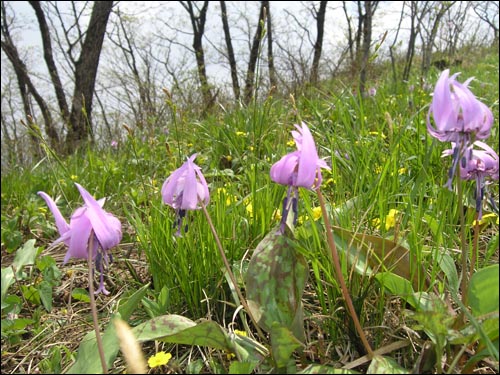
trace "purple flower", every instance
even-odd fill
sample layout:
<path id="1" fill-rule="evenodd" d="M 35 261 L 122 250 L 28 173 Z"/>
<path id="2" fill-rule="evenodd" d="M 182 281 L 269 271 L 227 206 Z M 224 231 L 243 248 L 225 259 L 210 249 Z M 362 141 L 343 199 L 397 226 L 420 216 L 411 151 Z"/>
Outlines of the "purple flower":
<path id="1" fill-rule="evenodd" d="M 464 139 L 468 140 L 472 142 L 476 139 L 485 139 L 490 135 L 490 131 L 493 121 L 493 116 L 491 110 L 484 104 L 477 99 L 467 86 L 472 79 L 472 77 L 462 84 L 455 79 L 459 72 L 449 78 L 449 70 L 442 71 L 442 73 L 436 85 L 432 102 L 428 113 L 427 126 L 430 135 L 442 141 L 448 141 L 458 143 L 463 143 Z M 433 115 L 435 126 L 431 125 L 430 116 L 431 112 Z"/>
<path id="2" fill-rule="evenodd" d="M 485 192 L 488 182 L 485 181 L 487 177 L 497 180 L 499 179 L 499 158 L 495 151 L 485 143 L 476 140 L 466 151 L 467 157 L 463 157 L 460 164 L 460 178 L 464 180 L 476 180 L 476 186 L 475 196 L 476 200 L 476 212 L 478 212 L 478 220 L 482 219 L 482 202 L 484 198 Z M 454 146 L 452 149 L 443 151 L 442 156 L 454 155 Z M 495 207 L 496 205 L 492 199 L 491 204 Z M 474 149 L 474 145 L 480 148 L 481 149 Z"/>
<path id="3" fill-rule="evenodd" d="M 272 180 L 280 184 L 289 186 L 287 196 L 284 201 L 281 225 L 281 231 L 283 232 L 289 210 L 292 208 L 294 215 L 294 224 L 296 223 L 297 215 L 298 187 L 304 187 L 310 189 L 318 189 L 322 181 L 321 168 L 331 169 L 324 160 L 319 159 L 315 143 L 311 133 L 306 124 L 302 122 L 301 126 L 295 125 L 297 130 L 291 132 L 298 150 L 288 154 L 283 157 L 271 167 L 270 174 Z"/>
<path id="4" fill-rule="evenodd" d="M 375 96 L 377 91 L 375 87 L 370 87 L 372 88 L 369 88 L 368 92 L 368 96 L 370 97 L 374 97 Z"/>
<path id="5" fill-rule="evenodd" d="M 167 178 L 162 187 L 161 193 L 163 198 L 164 203 L 172 207 L 176 210 L 176 214 L 177 218 L 176 223 L 178 228 L 176 235 L 180 236 L 180 232 L 183 219 L 186 215 L 186 210 L 195 210 L 201 208 L 200 203 L 207 205 L 210 197 L 207 183 L 201 171 L 201 168 L 194 163 L 197 154 L 193 154 L 181 167 L 176 170 Z M 186 225 L 185 231 L 188 230 Z"/>
<path id="6" fill-rule="evenodd" d="M 64 265 L 71 258 L 76 258 L 87 259 L 89 242 L 91 233 L 93 233 L 94 237 L 92 252 L 92 257 L 95 261 L 95 267 L 99 269 L 100 273 L 100 285 L 96 293 L 110 294 L 105 288 L 103 280 L 103 273 L 105 266 L 107 267 L 112 259 L 109 249 L 119 244 L 122 238 L 121 223 L 116 217 L 102 209 L 105 200 L 104 198 L 97 201 L 79 184 L 75 183 L 85 203 L 85 205 L 75 210 L 70 219 L 69 225 L 62 215 L 56 204 L 51 197 L 44 192 L 41 191 L 37 193 L 45 200 L 55 219 L 60 236 L 54 243 L 64 242 L 69 247 L 64 259 Z"/>
<path id="7" fill-rule="evenodd" d="M 116 149 L 118 146 L 118 142 L 116 140 L 112 140 L 110 144 L 111 147 Z"/>
<path id="8" fill-rule="evenodd" d="M 491 110 L 484 104 L 477 99 L 467 86 L 472 79 L 468 79 L 463 84 L 455 80 L 458 73 L 449 78 L 449 70 L 442 71 L 442 73 L 436 85 L 432 102 L 427 117 L 427 129 L 431 136 L 436 138 L 441 141 L 448 141 L 453 143 L 452 155 L 453 155 L 452 165 L 449 172 L 449 179 L 446 186 L 451 189 L 452 180 L 459 160 L 465 157 L 464 164 L 468 165 L 470 152 L 466 152 L 472 143 L 477 139 L 484 139 L 489 137 L 491 128 L 493 121 L 493 116 Z M 431 113 L 434 120 L 434 125 L 430 121 Z"/>

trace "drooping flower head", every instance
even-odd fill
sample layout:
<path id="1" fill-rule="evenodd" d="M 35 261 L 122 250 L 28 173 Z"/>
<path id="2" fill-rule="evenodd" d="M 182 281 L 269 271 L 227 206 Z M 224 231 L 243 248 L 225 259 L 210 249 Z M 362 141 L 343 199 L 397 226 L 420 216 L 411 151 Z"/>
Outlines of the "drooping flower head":
<path id="1" fill-rule="evenodd" d="M 175 209 L 177 218 L 176 222 L 178 229 L 176 235 L 180 236 L 180 232 L 183 219 L 186 215 L 186 210 L 196 210 L 201 208 L 200 202 L 207 206 L 209 202 L 210 197 L 207 183 L 203 175 L 200 167 L 193 162 L 198 154 L 193 154 L 181 167 L 176 170 L 167 178 L 162 187 L 161 193 L 163 198 L 163 202 Z M 187 231 L 187 225 L 184 230 Z"/>
<path id="2" fill-rule="evenodd" d="M 466 150 L 467 158 L 462 158 L 460 165 L 460 178 L 464 180 L 476 180 L 476 186 L 475 196 L 476 200 L 476 212 L 478 212 L 478 220 L 481 220 L 482 216 L 482 204 L 488 183 L 487 178 L 498 180 L 499 178 L 499 158 L 495 151 L 488 145 L 480 141 L 476 141 Z M 454 144 L 452 149 L 443 151 L 442 156 L 452 155 L 455 147 Z M 493 207 L 497 209 L 495 202 L 490 200 Z M 474 146 L 480 147 L 478 149 L 474 148 Z"/>
<path id="3" fill-rule="evenodd" d="M 271 167 L 270 174 L 272 180 L 280 184 L 289 186 L 288 191 L 283 204 L 283 211 L 281 223 L 281 231 L 283 232 L 289 210 L 291 207 L 294 213 L 294 224 L 296 223 L 297 215 L 298 187 L 304 187 L 310 189 L 318 189 L 322 181 L 321 168 L 331 169 L 324 160 L 319 159 L 315 143 L 311 133 L 307 125 L 302 122 L 301 126 L 295 124 L 296 130 L 292 131 L 292 135 L 295 141 L 297 150 L 284 156 Z"/>
<path id="4" fill-rule="evenodd" d="M 472 143 L 476 140 L 486 139 L 490 134 L 491 127 L 493 123 L 493 116 L 491 111 L 485 104 L 478 100 L 467 86 L 473 78 L 471 78 L 462 83 L 456 81 L 457 73 L 449 77 L 449 70 L 445 70 L 441 74 L 436 84 L 432 102 L 430 106 L 427 118 L 427 128 L 430 135 L 439 140 L 445 142 L 454 142 L 452 166 L 450 170 L 447 186 L 451 189 L 451 184 L 459 159 L 466 157 L 465 164 L 468 164 L 468 156 L 466 151 Z M 434 125 L 431 120 L 431 114 L 434 121 Z"/>
<path id="5" fill-rule="evenodd" d="M 80 185 L 75 183 L 84 201 L 85 205 L 79 208 L 72 214 L 69 225 L 62 215 L 56 204 L 51 197 L 44 192 L 41 191 L 37 193 L 44 199 L 54 216 L 60 236 L 54 243 L 64 242 L 69 247 L 64 259 L 64 265 L 71 258 L 88 259 L 89 243 L 91 233 L 94 237 L 92 252 L 92 257 L 95 262 L 95 268 L 98 268 L 100 272 L 100 285 L 96 293 L 110 294 L 105 288 L 103 280 L 103 272 L 112 260 L 110 249 L 120 243 L 122 237 L 121 224 L 116 217 L 105 211 L 102 207 L 105 201 L 104 198 L 97 201 Z"/>

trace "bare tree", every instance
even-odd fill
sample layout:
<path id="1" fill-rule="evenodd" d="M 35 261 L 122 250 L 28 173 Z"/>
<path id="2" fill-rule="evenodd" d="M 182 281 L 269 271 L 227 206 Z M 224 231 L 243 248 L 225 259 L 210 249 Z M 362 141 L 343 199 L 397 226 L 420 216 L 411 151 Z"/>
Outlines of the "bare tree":
<path id="1" fill-rule="evenodd" d="M 70 111 L 66 100 L 66 96 L 63 87 L 54 58 L 52 45 L 50 31 L 43 11 L 41 7 L 40 1 L 28 1 L 34 10 L 38 21 L 43 45 L 44 57 L 55 92 L 61 116 L 65 124 L 68 125 Z"/>
<path id="2" fill-rule="evenodd" d="M 94 3 L 93 9 L 80 54 L 78 59 L 75 64 L 75 84 L 72 99 L 72 106 L 70 114 L 70 119 L 66 142 L 69 151 L 73 151 L 77 147 L 87 140 L 92 131 L 92 105 L 96 78 L 99 62 L 100 53 L 103 43 L 106 30 L 106 26 L 113 6 L 113 1 L 99 1 Z"/>
<path id="3" fill-rule="evenodd" d="M 316 41 L 314 45 L 314 54 L 311 72 L 311 81 L 313 84 L 317 84 L 318 80 L 319 61 L 320 61 L 322 51 L 323 43 L 324 27 L 326 10 L 328 1 L 320 1 L 319 11 L 313 6 L 312 12 L 313 16 L 316 20 L 316 24 L 317 32 Z"/>
<path id="4" fill-rule="evenodd" d="M 394 52 L 396 45 L 398 42 L 399 33 L 401 29 L 401 25 L 404 18 L 404 10 L 406 2 L 403 2 L 403 4 L 400 15 L 400 19 L 397 27 L 395 36 L 392 44 L 390 45 L 389 50 L 391 62 L 392 71 L 393 75 L 393 84 L 397 87 L 398 77 L 396 66 L 396 59 L 394 55 Z"/>
<path id="5" fill-rule="evenodd" d="M 499 37 L 499 3 L 496 1 L 477 1 L 472 3 L 472 8 L 476 15 L 484 22 L 493 30 L 494 37 L 492 43 L 494 45 L 498 45 Z"/>
<path id="6" fill-rule="evenodd" d="M 34 115 L 30 101 L 31 94 L 40 108 L 44 121 L 46 134 L 49 138 L 50 145 L 57 150 L 59 147 L 59 136 L 54 126 L 51 114 L 47 103 L 39 93 L 32 82 L 28 73 L 28 68 L 20 56 L 10 34 L 10 23 L 7 19 L 6 10 L 4 0 L 1 3 L 1 11 L 2 23 L 1 30 L 2 34 L 1 47 L 6 54 L 14 69 L 17 79 L 23 105 L 24 112 L 26 120 L 26 124 L 32 128 L 30 134 L 34 149 L 35 157 L 40 156 L 41 152 L 38 145 L 37 132 L 33 122 Z"/>
<path id="7" fill-rule="evenodd" d="M 201 87 L 202 94 L 204 99 L 205 106 L 207 110 L 213 105 L 214 101 L 208 81 L 205 62 L 205 56 L 202 42 L 205 30 L 206 18 L 209 2 L 205 0 L 201 8 L 193 1 L 180 1 L 181 4 L 188 13 L 191 21 L 193 32 L 193 48 L 195 53 L 199 78 Z M 197 14 L 195 15 L 195 7 Z"/>
<path id="8" fill-rule="evenodd" d="M 364 93 L 367 76 L 367 72 L 370 55 L 370 51 L 372 36 L 372 20 L 378 4 L 378 1 L 364 1 L 364 14 L 360 13 L 359 18 L 363 20 L 362 24 L 363 24 L 362 30 L 363 38 L 363 42 L 361 48 L 360 77 L 360 81 L 359 85 L 360 89 L 360 93 Z"/>
<path id="9" fill-rule="evenodd" d="M 257 61 L 259 56 L 260 45 L 262 40 L 264 36 L 264 28 L 266 13 L 265 3 L 263 0 L 261 3 L 257 28 L 254 36 L 250 52 L 249 61 L 245 83 L 244 96 L 244 100 L 245 104 L 249 104 L 251 100 L 254 96 L 255 78 L 255 74 Z"/>
<path id="10" fill-rule="evenodd" d="M 427 74 L 431 64 L 432 53 L 441 22 L 446 12 L 452 7 L 455 2 L 447 2 L 438 1 L 434 2 L 428 2 L 429 4 L 428 11 L 424 13 L 422 12 L 416 14 L 419 19 L 419 22 L 422 27 L 420 34 L 422 42 L 422 60 L 421 71 L 424 76 Z"/>
<path id="11" fill-rule="evenodd" d="M 271 89 L 276 88 L 277 86 L 276 70 L 274 64 L 273 44 L 272 21 L 271 13 L 270 8 L 270 1 L 263 1 L 263 5 L 266 9 L 267 21 L 267 30 L 266 30 L 268 45 L 268 65 L 270 84 Z"/>
<path id="12" fill-rule="evenodd" d="M 225 1 L 220 1 L 221 11 L 221 16 L 226 45 L 227 51 L 227 57 L 229 61 L 232 81 L 232 86 L 234 95 L 237 102 L 240 96 L 240 89 L 237 70 L 237 65 L 234 52 L 229 26 L 227 15 L 227 11 Z"/>

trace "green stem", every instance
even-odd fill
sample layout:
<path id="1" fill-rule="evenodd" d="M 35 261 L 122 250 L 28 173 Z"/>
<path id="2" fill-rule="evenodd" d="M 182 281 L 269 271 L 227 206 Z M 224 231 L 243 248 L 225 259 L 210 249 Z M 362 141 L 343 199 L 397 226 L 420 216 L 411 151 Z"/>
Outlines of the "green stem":
<path id="1" fill-rule="evenodd" d="M 316 191 L 318 196 L 326 229 L 327 239 L 331 251 L 332 261 L 337 277 L 340 284 L 342 293 L 347 305 L 350 314 L 353 320 L 355 327 L 366 350 L 369 357 L 373 358 L 374 354 L 370 345 L 362 328 L 355 310 L 346 285 L 342 272 L 339 258 L 333 236 L 333 234 L 326 208 L 324 198 L 319 188 Z"/>
<path id="2" fill-rule="evenodd" d="M 92 315 L 94 328 L 96 336 L 97 345 L 103 371 L 103 374 L 107 374 L 108 371 L 106 363 L 102 341 L 99 330 L 98 319 L 96 304 L 94 295 L 93 276 L 92 257 L 92 253 L 94 237 L 94 232 L 95 231 L 91 230 L 89 242 L 88 247 L 88 256 L 89 278 L 89 290 L 90 304 Z"/>
<path id="3" fill-rule="evenodd" d="M 241 291 L 237 284 L 236 279 L 232 271 L 219 238 L 216 231 L 210 216 L 203 202 L 200 202 L 201 206 L 206 217 L 217 244 L 219 251 L 224 263 L 226 269 L 233 285 L 237 293 L 241 303 L 244 308 L 247 312 L 255 327 L 259 336 L 263 340 L 265 340 L 265 336 L 259 327 L 244 297 L 243 296 Z"/>

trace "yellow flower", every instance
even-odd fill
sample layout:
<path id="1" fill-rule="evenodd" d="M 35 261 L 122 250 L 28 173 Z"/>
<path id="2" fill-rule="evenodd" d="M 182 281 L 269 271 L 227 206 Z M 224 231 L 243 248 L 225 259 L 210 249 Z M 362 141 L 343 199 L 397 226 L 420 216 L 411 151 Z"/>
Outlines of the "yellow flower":
<path id="1" fill-rule="evenodd" d="M 282 214 L 281 216 L 281 211 L 279 209 L 275 209 L 273 213 L 273 216 L 274 220 L 279 221 L 281 220 Z"/>
<path id="2" fill-rule="evenodd" d="M 287 142 L 287 145 L 291 147 L 295 146 L 295 141 L 293 140 L 291 140 Z"/>
<path id="3" fill-rule="evenodd" d="M 164 351 L 160 351 L 155 355 L 149 358 L 148 360 L 148 364 L 150 368 L 153 368 L 168 364 L 168 363 L 172 356 L 171 353 L 165 353 Z"/>
<path id="4" fill-rule="evenodd" d="M 78 178 L 78 176 L 76 175 L 72 175 L 70 176 L 71 180 L 76 181 Z"/>
<path id="5" fill-rule="evenodd" d="M 394 209 L 390 209 L 389 213 L 386 217 L 385 224 L 386 230 L 387 230 L 395 226 L 396 220 L 396 216 L 399 212 L 398 210 Z"/>
<path id="6" fill-rule="evenodd" d="M 372 135 L 380 135 L 382 139 L 384 139 L 387 137 L 382 133 L 380 133 L 376 131 L 370 131 L 369 134 Z"/>
<path id="7" fill-rule="evenodd" d="M 395 227 L 397 216 L 399 212 L 398 210 L 394 209 L 390 209 L 390 210 L 385 220 L 385 229 L 388 230 L 393 227 Z M 380 226 L 381 222 L 380 218 L 376 218 L 372 220 L 372 225 L 378 229 L 380 229 Z"/>
<path id="8" fill-rule="evenodd" d="M 403 167 L 398 170 L 398 174 L 401 175 L 406 173 L 406 168 Z"/>
<path id="9" fill-rule="evenodd" d="M 239 136 L 246 136 L 247 134 L 246 132 L 238 131 L 236 131 L 236 135 Z"/>
<path id="10" fill-rule="evenodd" d="M 253 217 L 253 205 L 250 201 L 250 203 L 246 204 L 246 210 L 248 214 L 252 219 Z"/>
<path id="11" fill-rule="evenodd" d="M 376 173 L 378 174 L 382 172 L 382 167 L 380 165 L 376 165 L 374 169 L 375 173 Z"/>
<path id="12" fill-rule="evenodd" d="M 315 221 L 321 218 L 322 216 L 322 214 L 321 207 L 316 207 L 312 209 L 313 215 L 313 220 L 315 220 Z"/>
<path id="13" fill-rule="evenodd" d="M 489 213 L 484 215 L 483 216 L 479 221 L 479 222 L 476 220 L 475 219 L 472 225 L 475 226 L 476 224 L 480 225 L 493 223 L 494 221 L 498 226 L 499 222 L 499 217 L 497 214 L 493 213 Z M 496 221 L 495 219 L 496 217 Z"/>
<path id="14" fill-rule="evenodd" d="M 234 330 L 234 333 L 240 336 L 242 336 L 247 337 L 247 333 L 246 331 Z"/>

